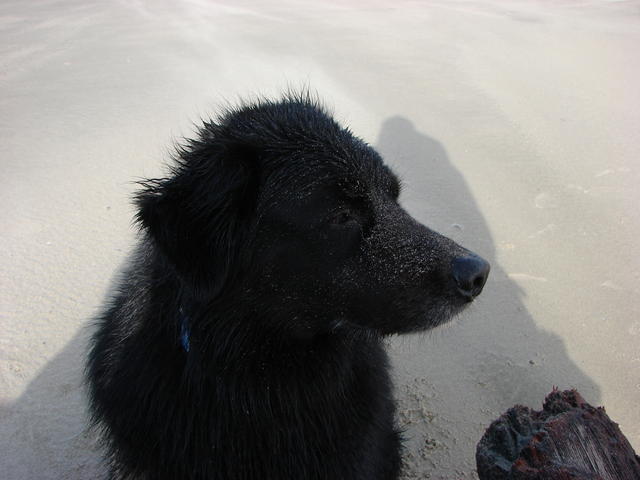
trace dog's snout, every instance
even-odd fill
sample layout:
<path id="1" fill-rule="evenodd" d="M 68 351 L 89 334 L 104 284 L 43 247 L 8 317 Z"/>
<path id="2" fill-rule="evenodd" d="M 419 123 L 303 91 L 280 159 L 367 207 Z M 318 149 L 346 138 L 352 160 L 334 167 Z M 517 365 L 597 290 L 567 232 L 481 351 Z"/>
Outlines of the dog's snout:
<path id="1" fill-rule="evenodd" d="M 490 268 L 490 264 L 482 258 L 476 255 L 458 256 L 452 260 L 451 265 L 452 275 L 455 281 L 459 293 L 465 297 L 470 301 L 481 293 L 489 274 Z"/>

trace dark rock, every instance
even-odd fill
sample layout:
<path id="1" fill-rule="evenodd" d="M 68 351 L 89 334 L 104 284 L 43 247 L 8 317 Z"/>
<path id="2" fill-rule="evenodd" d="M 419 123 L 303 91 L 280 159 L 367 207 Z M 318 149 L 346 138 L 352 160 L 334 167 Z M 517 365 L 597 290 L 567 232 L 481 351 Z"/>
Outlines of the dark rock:
<path id="1" fill-rule="evenodd" d="M 576 390 L 561 392 L 555 389 L 546 397 L 542 411 L 534 411 L 527 407 L 516 405 L 491 424 L 478 444 L 476 453 L 477 469 L 480 480 L 640 480 L 640 460 L 616 424 L 610 420 L 602 407 L 596 408 L 588 404 Z"/>

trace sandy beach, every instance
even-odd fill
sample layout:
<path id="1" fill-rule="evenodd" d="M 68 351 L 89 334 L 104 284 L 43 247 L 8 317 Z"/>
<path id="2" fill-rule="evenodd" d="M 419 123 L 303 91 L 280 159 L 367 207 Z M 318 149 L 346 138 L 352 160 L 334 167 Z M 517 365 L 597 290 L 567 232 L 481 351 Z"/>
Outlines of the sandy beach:
<path id="1" fill-rule="evenodd" d="M 640 1 L 363 1 L 128 1 L 35 0 L 0 4 L 0 472 L 3 479 L 87 479 L 101 476 L 100 450 L 94 434 L 88 430 L 81 374 L 92 320 L 136 240 L 131 195 L 139 179 L 160 175 L 176 141 L 193 132 L 193 125 L 239 99 L 276 95 L 290 87 L 315 90 L 339 120 L 379 150 L 405 181 L 401 202 L 419 220 L 492 261 L 492 273 L 481 297 L 453 323 L 430 333 L 389 339 L 402 427 L 407 439 L 405 479 L 475 479 L 475 446 L 490 422 L 517 402 L 538 408 L 551 388 L 577 388 L 591 404 L 602 405 L 640 453 L 640 163 Z"/>

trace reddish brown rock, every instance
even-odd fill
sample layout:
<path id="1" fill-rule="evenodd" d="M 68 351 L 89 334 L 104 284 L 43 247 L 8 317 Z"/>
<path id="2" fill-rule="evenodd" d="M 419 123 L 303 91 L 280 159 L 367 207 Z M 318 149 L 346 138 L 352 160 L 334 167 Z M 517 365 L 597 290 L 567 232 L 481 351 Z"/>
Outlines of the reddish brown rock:
<path id="1" fill-rule="evenodd" d="M 576 390 L 562 392 L 555 390 L 546 397 L 542 411 L 535 411 L 523 406 L 515 406 L 492 423 L 477 446 L 476 457 L 479 480 L 640 480 L 640 460 L 616 424 L 610 420 L 603 407 L 595 408 L 589 405 Z"/>

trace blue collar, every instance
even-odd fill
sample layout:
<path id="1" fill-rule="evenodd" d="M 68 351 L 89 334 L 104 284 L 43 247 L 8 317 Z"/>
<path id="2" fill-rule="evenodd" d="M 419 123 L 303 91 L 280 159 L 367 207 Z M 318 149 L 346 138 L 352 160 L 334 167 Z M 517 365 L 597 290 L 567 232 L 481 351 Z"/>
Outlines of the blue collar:
<path id="1" fill-rule="evenodd" d="M 180 331 L 179 338 L 182 346 L 185 352 L 189 352 L 190 348 L 190 327 L 189 325 L 190 321 L 189 317 L 185 313 L 183 307 L 179 307 L 179 317 Z"/>

